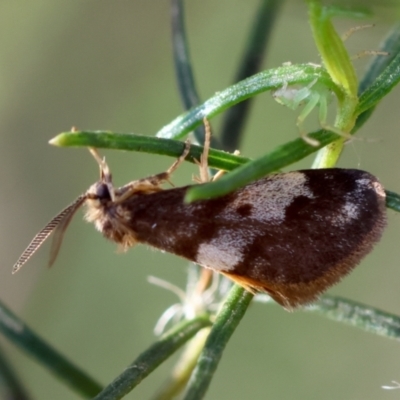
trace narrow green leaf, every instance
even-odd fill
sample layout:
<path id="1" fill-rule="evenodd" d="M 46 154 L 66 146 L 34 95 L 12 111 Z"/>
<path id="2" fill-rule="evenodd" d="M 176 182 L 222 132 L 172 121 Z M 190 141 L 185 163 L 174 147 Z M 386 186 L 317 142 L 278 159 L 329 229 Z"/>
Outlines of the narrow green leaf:
<path id="1" fill-rule="evenodd" d="M 271 69 L 261 72 L 246 79 L 221 91 L 200 105 L 194 108 L 188 112 L 178 117 L 159 131 L 156 136 L 164 138 L 170 138 L 174 139 L 181 138 L 203 123 L 203 118 L 207 117 L 209 119 L 234 105 L 260 93 L 270 90 L 276 89 L 286 84 L 290 85 L 295 84 L 306 84 L 316 80 L 324 85 L 336 93 L 340 95 L 340 90 L 332 81 L 324 68 L 320 66 L 312 64 L 299 64 L 295 65 L 286 65 L 275 69 Z"/>
<path id="2" fill-rule="evenodd" d="M 377 55 L 373 57 L 367 67 L 363 77 L 360 82 L 358 90 L 359 95 L 362 95 L 364 91 L 368 89 L 374 82 L 379 76 L 390 64 L 399 53 L 400 51 L 400 24 L 396 23 L 394 27 L 391 29 L 386 37 L 382 42 L 377 50 L 381 52 L 387 52 L 389 55 Z"/>
<path id="3" fill-rule="evenodd" d="M 215 322 L 212 328 L 198 362 L 189 382 L 187 391 L 184 398 L 186 400 L 198 400 L 203 398 L 210 384 L 228 341 L 244 315 L 253 297 L 253 295 L 241 287 L 234 285 L 231 290 L 216 318 Z"/>
<path id="4" fill-rule="evenodd" d="M 303 139 L 299 138 L 278 147 L 271 152 L 236 169 L 232 172 L 223 176 L 215 182 L 211 182 L 200 186 L 196 186 L 189 190 L 185 200 L 189 202 L 197 200 L 221 196 L 230 192 L 254 180 L 262 178 L 269 173 L 274 172 L 303 158 L 315 152 L 338 138 L 336 134 L 321 130 L 307 135 L 321 142 L 319 147 L 315 147 L 307 144 Z"/>
<path id="5" fill-rule="evenodd" d="M 335 296 L 323 295 L 316 303 L 304 309 L 306 311 L 316 312 L 330 319 L 360 328 L 364 331 L 376 334 L 387 338 L 400 339 L 400 317 L 357 302 Z"/>
<path id="6" fill-rule="evenodd" d="M 366 332 L 389 338 L 400 340 L 400 316 L 388 313 L 367 305 L 347 299 L 332 295 L 324 294 L 314 303 L 301 309 L 301 311 L 318 313 L 334 321 L 356 327 Z M 254 301 L 260 303 L 265 303 L 276 304 L 268 295 L 262 294 L 255 295 Z"/>
<path id="7" fill-rule="evenodd" d="M 184 390 L 197 363 L 199 356 L 203 349 L 211 328 L 207 328 L 197 333 L 193 339 L 189 341 L 181 353 L 178 360 L 169 372 L 169 376 L 157 391 L 151 398 L 151 400 L 169 400 L 174 399 L 180 395 Z"/>
<path id="8" fill-rule="evenodd" d="M 283 3 L 281 0 L 261 0 L 259 5 L 254 15 L 254 19 L 250 25 L 250 30 L 242 57 L 235 77 L 233 82 L 238 82 L 251 76 L 260 70 L 267 49 L 273 26 Z M 240 140 L 252 103 L 252 98 L 240 103 L 228 109 L 225 114 L 221 130 L 221 138 L 222 148 L 227 151 L 233 152 L 240 147 Z"/>
<path id="9" fill-rule="evenodd" d="M 183 153 L 185 145 L 182 141 L 134 134 L 113 133 L 100 131 L 80 131 L 76 132 L 65 132 L 58 135 L 49 142 L 50 144 L 65 147 L 90 147 L 131 151 L 144 152 L 152 154 L 165 155 L 177 158 Z M 250 161 L 248 158 L 231 154 L 218 150 L 210 149 L 209 158 L 209 166 L 215 168 L 230 171 Z M 195 163 L 195 160 L 199 160 L 203 150 L 203 146 L 191 145 L 186 161 Z"/>
<path id="10" fill-rule="evenodd" d="M 103 387 L 79 368 L 73 364 L 64 356 L 53 348 L 32 331 L 27 325 L 8 309 L 5 305 L 0 302 L 0 332 L 6 337 L 15 345 L 33 357 L 36 361 L 44 366 L 72 389 L 81 394 L 83 397 L 90 398 L 97 394 Z"/>
<path id="11" fill-rule="evenodd" d="M 190 54 L 184 19 L 184 2 L 181 0 L 171 0 L 171 17 L 172 35 L 173 55 L 175 68 L 176 78 L 181 99 L 185 109 L 187 110 L 200 104 L 201 102 L 196 85 Z M 199 125 L 194 131 L 194 135 L 198 143 L 204 143 L 205 133 L 204 125 Z M 212 137 L 211 147 L 216 148 L 221 148 L 221 147 L 216 138 Z"/>
<path id="12" fill-rule="evenodd" d="M 28 394 L 26 390 L 23 386 L 20 380 L 15 373 L 14 369 L 13 369 L 2 350 L 0 350 L 0 398 L 10 400 L 27 400 L 31 398 Z"/>
<path id="13" fill-rule="evenodd" d="M 365 74 L 360 83 L 358 91 L 360 96 L 368 89 L 390 64 L 399 53 L 400 55 L 400 24 L 396 24 L 389 33 L 388 35 L 381 44 L 378 50 L 390 53 L 386 56 L 378 55 L 373 58 L 367 68 Z M 376 105 L 375 105 L 358 115 L 355 126 L 353 130 L 353 133 L 359 129 L 367 121 L 374 111 Z"/>
<path id="14" fill-rule="evenodd" d="M 365 90 L 360 97 L 357 113 L 360 114 L 375 106 L 380 100 L 384 97 L 399 83 L 400 79 L 400 53 L 398 53 L 390 64 L 374 82 L 374 83 Z"/>
<path id="15" fill-rule="evenodd" d="M 183 104 L 186 110 L 200 104 L 200 99 L 196 85 L 191 61 L 184 19 L 184 4 L 182 0 L 171 0 L 171 16 L 172 36 L 173 54 L 175 67 L 176 79 Z"/>
<path id="16" fill-rule="evenodd" d="M 386 207 L 398 212 L 400 212 L 400 195 L 394 192 L 386 190 Z"/>
<path id="17" fill-rule="evenodd" d="M 115 400 L 123 398 L 127 394 L 155 369 L 185 343 L 203 328 L 212 325 L 208 316 L 200 316 L 190 321 L 186 321 L 176 326 L 166 333 L 147 350 L 143 353 L 112 382 L 100 393 L 92 400 Z"/>
<path id="18" fill-rule="evenodd" d="M 352 63 L 351 63 L 349 55 L 341 39 L 334 28 L 331 20 L 333 16 L 339 12 L 338 10 L 328 6 L 322 6 L 320 0 L 306 0 L 309 12 L 309 19 L 315 42 L 324 64 L 333 81 L 345 91 L 347 96 L 356 97 L 357 89 L 357 77 Z"/>

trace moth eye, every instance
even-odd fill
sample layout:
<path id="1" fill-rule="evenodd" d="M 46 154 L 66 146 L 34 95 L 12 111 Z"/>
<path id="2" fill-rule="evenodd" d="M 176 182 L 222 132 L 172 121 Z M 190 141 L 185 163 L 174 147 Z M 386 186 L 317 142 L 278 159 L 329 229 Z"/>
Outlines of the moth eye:
<path id="1" fill-rule="evenodd" d="M 95 193 L 99 200 L 110 200 L 111 198 L 109 190 L 106 184 L 101 183 L 101 184 L 98 185 L 95 190 Z"/>

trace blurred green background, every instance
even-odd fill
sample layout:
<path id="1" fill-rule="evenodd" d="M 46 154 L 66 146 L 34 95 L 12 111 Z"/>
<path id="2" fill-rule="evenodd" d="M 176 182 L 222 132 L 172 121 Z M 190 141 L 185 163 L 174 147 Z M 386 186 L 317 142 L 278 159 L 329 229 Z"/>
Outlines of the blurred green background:
<path id="1" fill-rule="evenodd" d="M 0 24 L 0 205 L 1 299 L 50 343 L 103 383 L 108 383 L 154 340 L 153 327 L 163 311 L 177 300 L 173 294 L 147 283 L 147 275 L 154 275 L 184 287 L 187 262 L 140 246 L 126 254 L 118 255 L 116 249 L 77 216 L 68 231 L 59 257 L 53 270 L 46 270 L 48 244 L 16 276 L 11 275 L 11 267 L 32 237 L 47 221 L 89 187 L 98 177 L 98 167 L 85 149 L 63 149 L 50 147 L 46 142 L 59 132 L 68 130 L 74 125 L 81 129 L 99 129 L 152 135 L 182 112 L 174 75 L 170 38 L 170 6 L 168 2 L 128 1 L 80 1 L 58 2 L 43 0 L 31 2 L 1 1 Z M 228 345 L 208 394 L 208 399 L 395 399 L 400 390 L 386 391 L 380 387 L 400 378 L 400 344 L 303 312 L 288 313 L 279 307 L 254 303 Z M 203 100 L 229 85 L 234 75 L 259 0 L 186 1 L 187 25 L 198 87 Z M 339 166 L 364 169 L 375 174 L 389 190 L 400 192 L 399 90 L 395 89 L 380 105 L 369 122 L 359 133 L 360 139 L 348 144 Z M 399 216 L 389 211 L 389 225 L 380 244 L 345 281 L 329 292 L 400 314 Z M 267 93 L 257 97 L 247 128 L 241 154 L 256 158 L 298 135 L 295 124 L 297 113 L 280 106 Z M 306 8 L 300 0 L 285 3 L 272 36 L 265 68 L 277 67 L 284 62 L 319 62 L 307 21 Z M 2 340 L 13 363 L 36 400 L 80 398 L 21 352 Z M 167 169 L 172 159 L 135 153 L 105 152 L 117 185 Z M 351 54 L 376 48 L 395 19 L 387 9 L 372 18 L 377 27 L 354 34 L 346 43 Z M 173 364 L 171 360 L 139 386 L 127 399 L 148 399 L 161 383 Z M 185 164 L 173 177 L 177 185 L 190 182 L 194 167 Z M 348 20 L 335 24 L 341 32 L 360 23 Z M 360 77 L 368 58 L 355 61 Z M 310 129 L 318 127 L 317 114 L 307 122 Z M 310 167 L 311 157 L 290 168 Z M 213 120 L 214 132 L 218 134 L 218 118 Z"/>

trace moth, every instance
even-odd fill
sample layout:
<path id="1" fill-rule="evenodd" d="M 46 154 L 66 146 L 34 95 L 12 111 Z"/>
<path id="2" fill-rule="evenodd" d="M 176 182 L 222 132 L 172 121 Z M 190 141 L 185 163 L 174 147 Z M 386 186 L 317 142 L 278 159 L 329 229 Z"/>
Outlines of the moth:
<path id="1" fill-rule="evenodd" d="M 172 173 L 185 158 L 189 150 L 188 144 L 183 154 L 166 172 L 131 182 L 119 188 L 114 187 L 109 167 L 94 149 L 90 150 L 100 166 L 100 180 L 55 217 L 37 234 L 14 266 L 13 273 L 17 272 L 29 259 L 53 231 L 54 237 L 50 257 L 50 265 L 54 262 L 59 250 L 63 235 L 74 214 L 82 205 L 86 206 L 85 220 L 93 223 L 99 232 L 125 250 L 139 243 L 178 255 L 202 266 L 221 273 L 251 292 L 266 292 L 283 307 L 290 309 L 313 302 L 323 292 L 350 272 L 371 249 L 380 238 L 386 223 L 385 192 L 378 180 L 368 172 L 354 169 L 326 169 L 304 170 L 269 175 L 221 197 L 185 203 L 185 195 L 192 186 L 164 189 L 160 185 L 169 180 Z"/>

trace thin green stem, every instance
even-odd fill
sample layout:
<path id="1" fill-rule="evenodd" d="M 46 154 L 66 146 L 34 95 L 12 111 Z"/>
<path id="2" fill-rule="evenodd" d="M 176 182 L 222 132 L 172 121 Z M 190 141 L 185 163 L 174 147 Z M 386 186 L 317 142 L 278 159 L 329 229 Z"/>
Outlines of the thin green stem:
<path id="1" fill-rule="evenodd" d="M 287 65 L 273 69 L 265 70 L 223 90 L 207 100 L 202 104 L 192 109 L 188 112 L 178 117 L 170 123 L 162 128 L 156 135 L 165 138 L 181 138 L 201 124 L 202 124 L 205 117 L 210 119 L 228 109 L 234 105 L 263 92 L 276 89 L 285 85 L 306 84 L 316 80 L 338 95 L 341 93 L 339 88 L 332 81 L 324 68 L 317 65 L 305 64 L 298 64 L 296 65 Z"/>
<path id="2" fill-rule="evenodd" d="M 264 55 L 267 51 L 268 43 L 277 16 L 283 2 L 280 0 L 261 0 L 254 16 L 244 52 L 235 77 L 233 81 L 238 82 L 256 73 L 260 70 L 263 61 Z M 240 103 L 228 109 L 225 114 L 221 130 L 221 138 L 222 148 L 227 151 L 233 152 L 240 147 L 240 141 L 243 131 L 252 103 L 252 97 L 246 101 Z"/>
<path id="3" fill-rule="evenodd" d="M 181 0 L 171 0 L 171 15 L 172 37 L 173 52 L 175 67 L 176 79 L 181 99 L 185 109 L 189 109 L 200 104 L 200 99 L 196 85 L 191 61 L 184 19 L 184 2 Z M 202 141 L 204 141 L 204 131 L 203 133 Z"/>
<path id="4" fill-rule="evenodd" d="M 391 209 L 397 212 L 400 212 L 400 195 L 394 192 L 387 190 L 385 191 L 386 195 L 386 207 Z"/>
<path id="5" fill-rule="evenodd" d="M 208 316 L 200 316 L 190 321 L 185 321 L 176 326 L 166 333 L 147 350 L 144 352 L 100 393 L 93 400 L 115 400 L 123 398 L 127 394 L 164 361 L 168 358 L 178 349 L 198 332 L 203 328 L 212 324 Z"/>
<path id="6" fill-rule="evenodd" d="M 171 0 L 171 15 L 172 37 L 173 53 L 176 77 L 179 91 L 185 110 L 188 110 L 200 104 L 201 103 L 196 84 L 192 65 L 184 19 L 184 2 L 181 0 Z M 205 133 L 203 125 L 199 125 L 193 132 L 198 143 L 204 143 Z M 220 148 L 220 145 L 215 137 L 212 137 L 212 148 Z"/>
<path id="7" fill-rule="evenodd" d="M 31 398 L 22 384 L 20 380 L 16 375 L 14 370 L 7 359 L 2 350 L 0 352 L 0 396 L 2 399 L 13 400 L 27 400 Z"/>
<path id="8" fill-rule="evenodd" d="M 67 132 L 59 134 L 49 142 L 50 144 L 63 147 L 90 147 L 122 150 L 142 152 L 153 154 L 164 155 L 177 158 L 181 156 L 185 148 L 185 144 L 181 141 L 141 135 L 117 133 L 112 133 L 105 131 L 80 131 L 76 132 Z M 251 161 L 248 158 L 227 153 L 223 151 L 219 150 L 210 149 L 208 163 L 210 167 L 216 168 L 228 171 L 232 170 Z M 203 146 L 191 145 L 189 153 L 184 161 L 194 163 L 199 160 L 203 152 Z"/>
<path id="9" fill-rule="evenodd" d="M 153 398 L 153 400 L 172 400 L 184 390 L 196 365 L 210 331 L 210 329 L 203 329 L 189 342 L 172 371 L 169 378 L 162 386 L 158 392 Z"/>
<path id="10" fill-rule="evenodd" d="M 222 196 L 254 180 L 259 179 L 269 173 L 274 172 L 303 158 L 315 152 L 319 149 L 336 140 L 338 136 L 336 134 L 321 130 L 310 134 L 308 136 L 317 140 L 321 144 L 316 147 L 307 144 L 303 139 L 299 138 L 280 146 L 271 152 L 236 169 L 232 172 L 225 175 L 216 181 L 199 186 L 195 186 L 189 190 L 186 196 L 186 201 L 192 202 L 196 200 Z"/>
<path id="11" fill-rule="evenodd" d="M 324 295 L 316 303 L 309 307 L 304 309 L 306 311 L 316 312 L 330 319 L 356 327 L 368 332 L 389 338 L 400 340 L 400 317 L 357 302 L 334 296 Z"/>
<path id="12" fill-rule="evenodd" d="M 400 24 L 396 23 L 384 39 L 380 45 L 378 49 L 379 52 L 385 52 L 389 54 L 385 55 L 377 55 L 373 57 L 367 67 L 363 77 L 360 81 L 359 85 L 358 90 L 359 95 L 363 94 L 375 81 L 383 71 L 387 68 L 400 52 Z"/>
<path id="13" fill-rule="evenodd" d="M 400 79 L 400 52 L 398 52 L 391 62 L 372 84 L 361 94 L 359 103 L 357 111 L 359 115 L 373 107 L 395 87 L 399 83 Z"/>
<path id="14" fill-rule="evenodd" d="M 338 96 L 338 110 L 334 126 L 343 132 L 348 133 L 352 130 L 355 124 L 357 116 L 355 112 L 358 104 L 357 89 L 357 77 L 352 62 L 340 36 L 337 33 L 331 21 L 332 18 L 335 14 L 335 8 L 322 5 L 320 0 L 306 0 L 309 12 L 309 21 L 312 29 L 315 42 L 324 64 L 333 82 L 341 88 L 343 92 Z M 335 166 L 344 148 L 344 139 L 340 139 L 320 151 L 313 166 L 315 168 L 331 167 Z"/>
<path id="15" fill-rule="evenodd" d="M 82 395 L 83 397 L 90 398 L 97 394 L 102 389 L 101 385 L 71 362 L 64 356 L 49 345 L 30 329 L 27 325 L 8 309 L 5 305 L 0 302 L 0 330 L 2 334 L 8 338 L 11 342 L 30 355 L 37 361 L 44 366 L 52 373 L 74 390 Z"/>
<path id="16" fill-rule="evenodd" d="M 199 400 L 203 398 L 210 384 L 228 341 L 243 317 L 253 297 L 253 295 L 241 287 L 235 285 L 231 290 L 220 311 L 217 316 L 195 369 L 189 382 L 187 391 L 184 398 L 186 400 Z"/>
<path id="17" fill-rule="evenodd" d="M 323 148 L 318 152 L 316 157 L 313 163 L 312 168 L 333 168 L 336 164 L 343 150 L 345 139 L 340 139 L 334 141 Z"/>
<path id="18" fill-rule="evenodd" d="M 357 103 L 357 77 L 348 53 L 341 38 L 337 33 L 331 21 L 336 12 L 334 7 L 330 6 L 323 6 L 320 0 L 305 0 L 308 6 L 309 16 L 309 21 L 312 29 L 314 40 L 322 59 L 324 65 L 332 79 L 337 85 L 343 89 L 347 97 L 352 97 Z"/>

